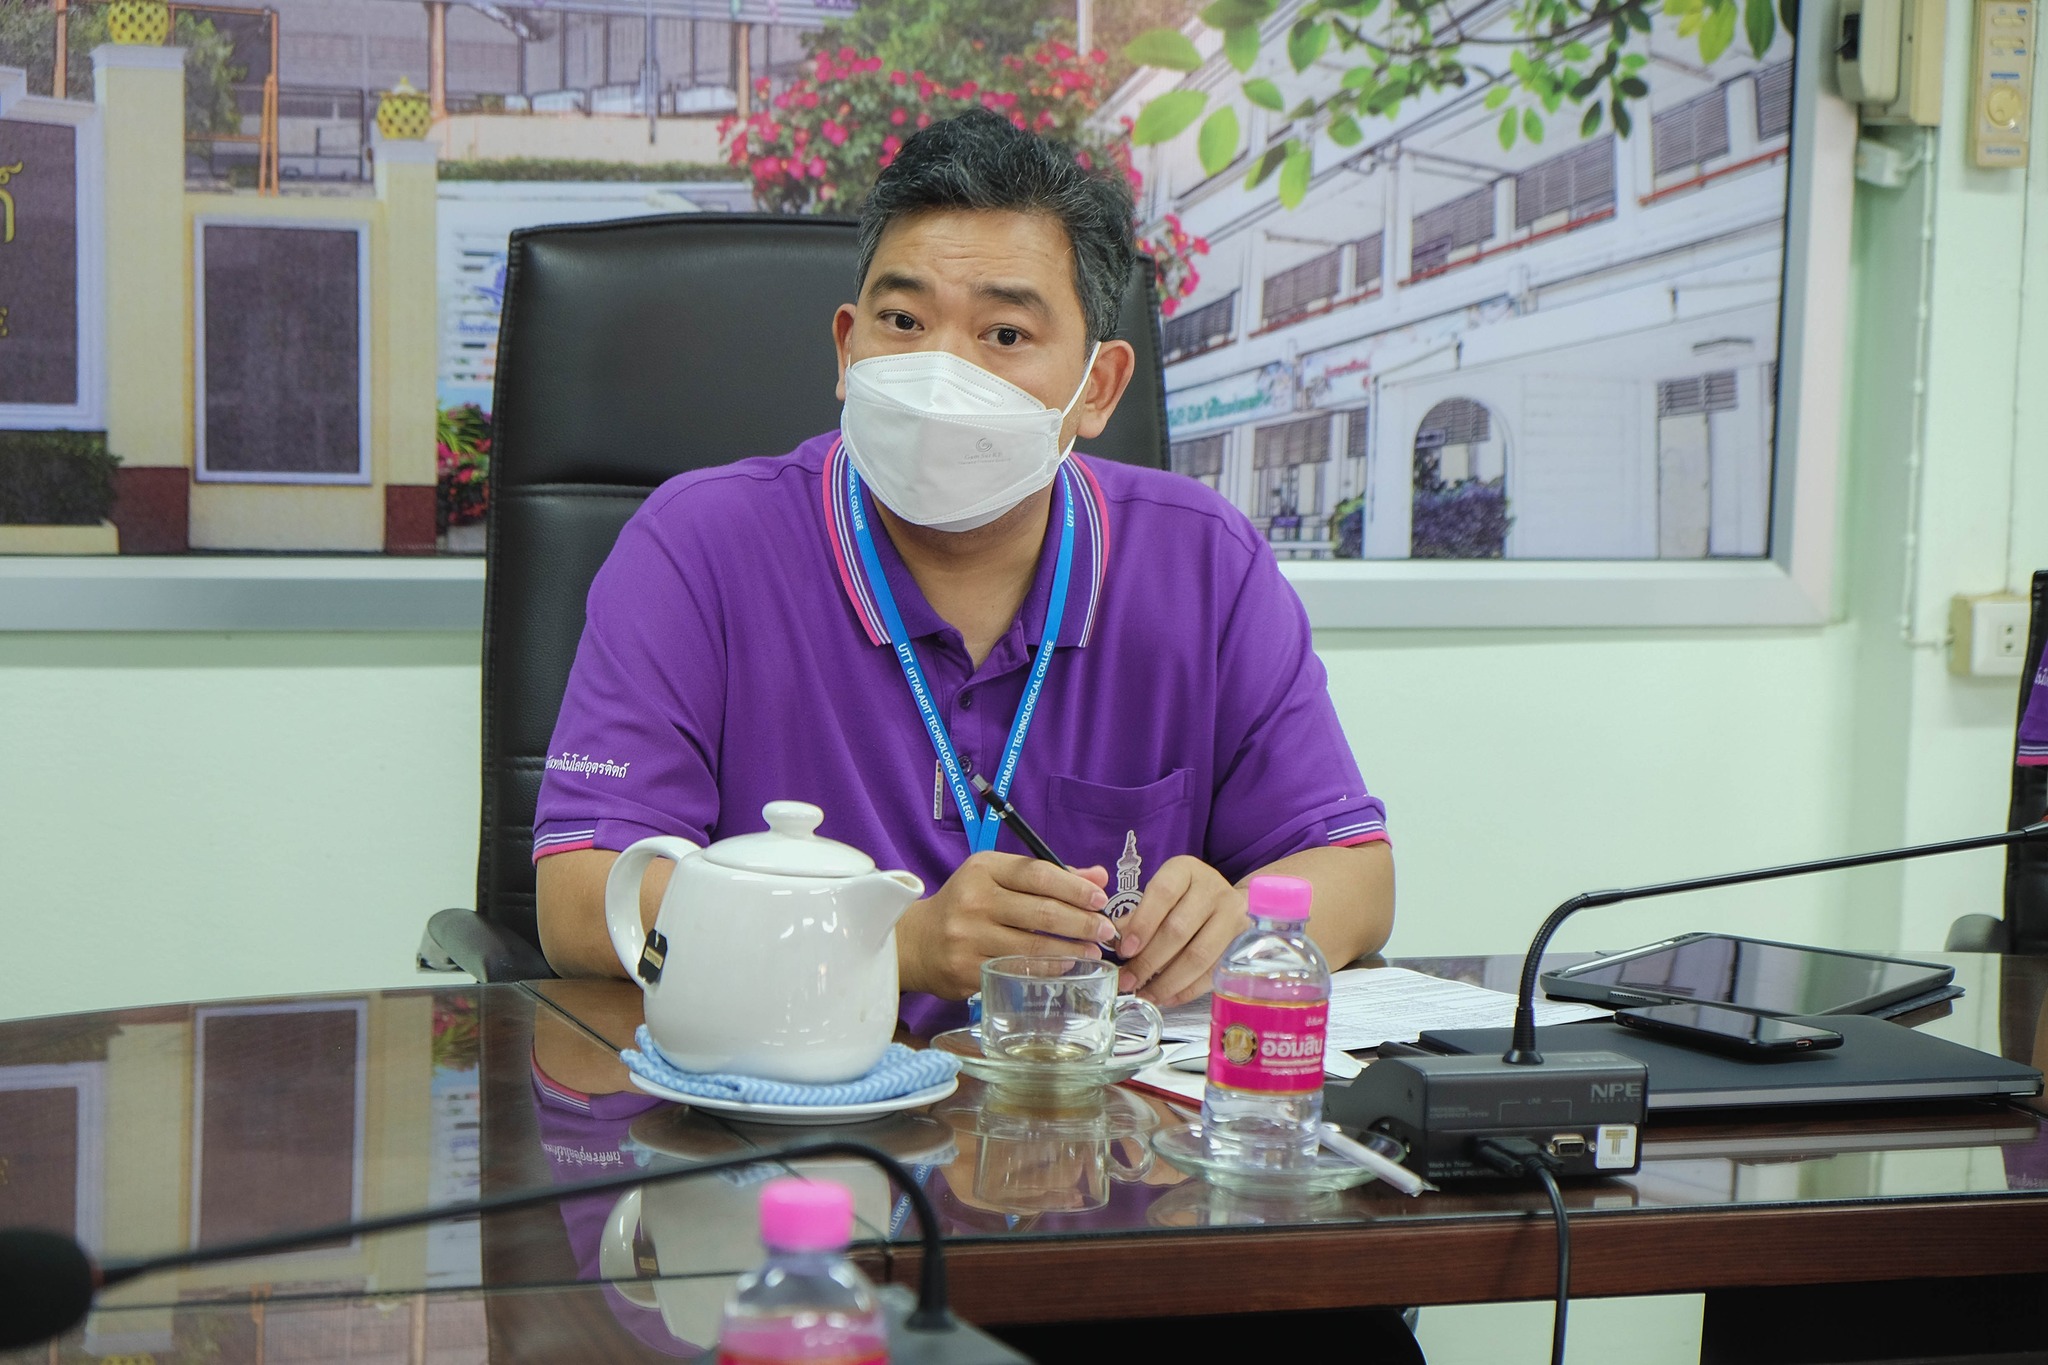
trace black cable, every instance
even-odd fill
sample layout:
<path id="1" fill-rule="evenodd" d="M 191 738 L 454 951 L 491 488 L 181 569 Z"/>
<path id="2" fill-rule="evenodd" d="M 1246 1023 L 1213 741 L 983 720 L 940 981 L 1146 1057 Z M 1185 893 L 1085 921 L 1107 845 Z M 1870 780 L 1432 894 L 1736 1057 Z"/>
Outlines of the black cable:
<path id="1" fill-rule="evenodd" d="M 1551 1365 L 1564 1365 L 1570 1270 L 1569 1223 L 1561 1192 L 1554 1175 L 1556 1158 L 1536 1143 L 1526 1138 L 1481 1139 L 1475 1144 L 1474 1153 L 1478 1159 L 1511 1176 L 1533 1176 L 1541 1183 L 1549 1200 L 1557 1232 L 1557 1283 L 1553 1323 Z"/>
<path id="2" fill-rule="evenodd" d="M 922 1248 L 918 1305 L 906 1323 L 915 1330 L 947 1331 L 953 1322 L 949 1309 L 941 1227 L 927 1193 L 906 1168 L 890 1156 L 862 1143 L 826 1139 L 657 1170 L 610 1175 L 518 1193 L 363 1219 L 325 1229 L 283 1233 L 129 1261 L 108 1262 L 98 1269 L 98 1287 L 109 1287 L 158 1270 L 225 1261 L 298 1248 L 306 1244 L 366 1235 L 437 1221 L 509 1212 L 585 1196 L 763 1164 L 781 1164 L 808 1157 L 854 1156 L 881 1168 L 911 1203 L 920 1224 Z"/>
<path id="3" fill-rule="evenodd" d="M 1552 1336 L 1551 1365 L 1563 1365 L 1565 1352 L 1566 1328 L 1570 1273 L 1570 1247 L 1568 1218 L 1557 1181 L 1545 1163 L 1529 1162 L 1529 1168 L 1544 1187 L 1553 1211 L 1557 1235 L 1557 1283 Z"/>

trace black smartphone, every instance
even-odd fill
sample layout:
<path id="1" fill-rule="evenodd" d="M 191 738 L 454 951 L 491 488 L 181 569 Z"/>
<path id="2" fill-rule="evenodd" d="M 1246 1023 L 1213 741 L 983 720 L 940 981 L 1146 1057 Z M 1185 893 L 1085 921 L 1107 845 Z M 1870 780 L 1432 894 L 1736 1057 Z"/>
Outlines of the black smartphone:
<path id="1" fill-rule="evenodd" d="M 1617 1023 L 1687 1045 L 1746 1056 L 1770 1056 L 1839 1047 L 1843 1040 L 1840 1033 L 1804 1023 L 1719 1006 L 1698 1004 L 1672 1004 L 1620 1010 L 1613 1015 Z"/>

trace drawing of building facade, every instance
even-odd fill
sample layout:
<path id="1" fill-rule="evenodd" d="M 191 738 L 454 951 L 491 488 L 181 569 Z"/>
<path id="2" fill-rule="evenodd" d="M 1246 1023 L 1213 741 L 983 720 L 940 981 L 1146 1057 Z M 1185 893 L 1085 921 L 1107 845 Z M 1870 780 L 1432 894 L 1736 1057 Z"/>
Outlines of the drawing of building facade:
<path id="1" fill-rule="evenodd" d="M 555 0 L 543 7 L 503 6 L 483 0 L 277 0 L 280 168 L 284 180 L 307 183 L 359 181 L 370 178 L 369 131 L 379 95 L 404 77 L 429 94 L 435 113 L 434 137 L 445 159 L 546 158 L 624 161 L 709 161 L 719 159 L 715 123 L 741 103 L 737 84 L 758 77 L 781 79 L 802 64 L 805 38 L 832 16 L 852 11 L 852 0 Z M 268 56 L 259 22 L 238 14 L 212 13 L 212 21 L 236 40 L 236 62 L 246 71 L 237 93 L 253 133 Z M 227 142 L 195 150 L 190 172 L 197 178 L 226 177 L 253 153 Z"/>
<path id="2" fill-rule="evenodd" d="M 1760 60 L 1738 45 L 1702 69 L 1696 44 L 1658 20 L 1642 75 L 1650 88 L 1630 137 L 1578 137 L 1576 109 L 1551 118 L 1548 140 L 1502 147 L 1485 80 L 1409 103 L 1349 149 L 1318 136 L 1311 187 L 1293 210 L 1279 204 L 1275 180 L 1247 189 L 1247 166 L 1294 129 L 1283 116 L 1238 101 L 1249 136 L 1232 166 L 1205 176 L 1189 134 L 1133 154 L 1145 178 L 1141 220 L 1173 214 L 1211 249 L 1196 261 L 1201 284 L 1163 324 L 1173 466 L 1221 490 L 1264 531 L 1280 557 L 1646 559 L 1766 554 L 1792 78 L 1791 37 L 1781 33 Z M 1106 128 L 1176 86 L 1234 95 L 1237 75 L 1214 54 L 1194 73 L 1144 72 L 1102 112 Z M 1305 73 L 1272 69 L 1291 99 L 1332 90 L 1350 60 L 1333 50 Z M 1504 5 L 1483 6 L 1466 31 L 1505 38 Z M 1283 35 L 1298 5 L 1283 5 L 1265 29 Z"/>

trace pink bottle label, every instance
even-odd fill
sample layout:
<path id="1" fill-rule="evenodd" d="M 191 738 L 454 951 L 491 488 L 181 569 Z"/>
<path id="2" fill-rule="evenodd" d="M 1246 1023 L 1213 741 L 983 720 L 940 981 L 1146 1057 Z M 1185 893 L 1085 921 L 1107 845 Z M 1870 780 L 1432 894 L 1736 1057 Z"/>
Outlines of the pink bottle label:
<path id="1" fill-rule="evenodd" d="M 886 1348 L 856 1345 L 828 1354 L 808 1354 L 800 1342 L 793 1353 L 776 1350 L 771 1347 L 759 1352 L 742 1347 L 721 1346 L 717 1356 L 718 1365 L 791 1365 L 794 1361 L 806 1365 L 889 1365 Z"/>
<path id="2" fill-rule="evenodd" d="M 1245 1092 L 1268 1094 L 1296 1094 L 1318 1090 L 1323 1082 L 1323 1065 L 1328 1009 L 1328 1000 L 1299 1001 L 1253 1001 L 1219 992 L 1213 997 L 1211 1048 L 1207 1073 L 1207 1083 Z"/>

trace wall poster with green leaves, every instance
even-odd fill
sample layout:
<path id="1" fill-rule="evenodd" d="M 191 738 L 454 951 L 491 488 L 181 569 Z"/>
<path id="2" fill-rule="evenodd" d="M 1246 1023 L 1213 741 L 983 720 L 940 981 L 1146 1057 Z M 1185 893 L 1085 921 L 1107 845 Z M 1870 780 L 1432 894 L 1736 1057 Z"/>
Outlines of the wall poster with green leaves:
<path id="1" fill-rule="evenodd" d="M 1107 113 L 1128 121 L 1149 217 L 1167 224 L 1193 255 L 1165 323 L 1175 460 L 1254 516 L 1282 556 L 1306 559 L 1760 560 L 1770 555 L 1796 66 L 1796 13 L 1769 0 L 1214 0 L 1185 24 L 1140 33 L 1126 51 L 1146 68 Z"/>

